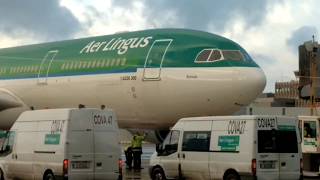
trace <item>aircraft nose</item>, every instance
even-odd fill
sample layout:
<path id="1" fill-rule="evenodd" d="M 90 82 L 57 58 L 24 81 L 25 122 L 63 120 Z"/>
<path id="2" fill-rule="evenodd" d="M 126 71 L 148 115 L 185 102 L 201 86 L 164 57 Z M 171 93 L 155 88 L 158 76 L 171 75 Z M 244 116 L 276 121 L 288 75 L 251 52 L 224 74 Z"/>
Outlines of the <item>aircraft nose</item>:
<path id="1" fill-rule="evenodd" d="M 266 85 L 266 78 L 265 74 L 261 68 L 238 68 L 236 72 L 238 73 L 235 80 L 235 84 L 237 84 L 237 88 L 236 92 L 239 92 L 239 96 L 238 101 L 236 104 L 243 105 L 247 105 L 253 101 L 259 94 L 261 94 L 264 89 Z"/>

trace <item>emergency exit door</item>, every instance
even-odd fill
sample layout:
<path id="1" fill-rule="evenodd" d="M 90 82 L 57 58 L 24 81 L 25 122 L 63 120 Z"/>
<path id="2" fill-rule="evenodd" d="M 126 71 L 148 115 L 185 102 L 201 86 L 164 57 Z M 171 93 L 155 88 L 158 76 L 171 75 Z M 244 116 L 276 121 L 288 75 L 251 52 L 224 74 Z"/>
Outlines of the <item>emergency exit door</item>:
<path id="1" fill-rule="evenodd" d="M 38 84 L 47 84 L 48 74 L 49 76 L 49 71 L 53 61 L 58 53 L 58 50 L 51 50 L 53 51 L 48 51 L 46 55 L 44 57 L 41 63 L 38 74 Z"/>
<path id="2" fill-rule="evenodd" d="M 160 40 L 155 40 L 151 46 L 149 50 L 145 61 L 144 68 L 143 76 L 143 80 L 160 80 L 162 64 L 168 49 L 172 41 L 172 39 L 162 39 Z"/>

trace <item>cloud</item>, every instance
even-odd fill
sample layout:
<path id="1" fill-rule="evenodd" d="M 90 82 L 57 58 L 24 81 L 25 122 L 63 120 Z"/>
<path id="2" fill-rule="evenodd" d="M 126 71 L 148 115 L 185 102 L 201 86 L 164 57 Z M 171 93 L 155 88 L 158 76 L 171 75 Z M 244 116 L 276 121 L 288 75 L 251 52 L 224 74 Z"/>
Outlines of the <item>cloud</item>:
<path id="1" fill-rule="evenodd" d="M 32 36 L 38 39 L 53 40 L 58 40 L 67 38 L 71 37 L 81 29 L 81 25 L 78 21 L 68 9 L 59 5 L 59 0 L 30 0 L 26 1 L 12 0 L 7 1 L 2 1 L 0 8 L 0 33 L 3 33 L 11 37 Z"/>
<path id="2" fill-rule="evenodd" d="M 312 36 L 315 35 L 315 40 L 318 35 L 318 31 L 317 27 L 313 26 L 303 26 L 297 29 L 298 30 L 293 31 L 290 38 L 288 38 L 286 42 L 287 44 L 293 52 L 298 53 L 298 46 L 304 43 L 304 42 L 312 40 Z"/>
<path id="3" fill-rule="evenodd" d="M 276 64 L 277 62 L 276 58 L 271 56 L 272 55 L 260 54 L 256 54 L 254 53 L 250 55 L 252 56 L 252 57 L 259 65 L 264 66 L 270 66 Z"/>
<path id="4" fill-rule="evenodd" d="M 144 14 L 148 22 L 165 27 L 169 25 L 175 25 L 167 21 L 166 15 L 170 14 L 174 16 L 175 22 L 178 26 L 201 30 L 208 30 L 208 26 L 213 26 L 216 31 L 222 32 L 228 23 L 234 19 L 240 18 L 245 19 L 247 26 L 252 26 L 259 25 L 264 18 L 267 11 L 267 1 L 245 0 L 234 0 L 222 1 L 202 0 L 198 1 L 190 0 L 176 0 L 172 1 L 170 0 L 166 1 L 152 0 L 144 0 L 145 9 L 144 10 Z M 113 2 L 116 6 L 129 9 L 131 8 L 132 4 L 125 0 L 114 0 Z"/>

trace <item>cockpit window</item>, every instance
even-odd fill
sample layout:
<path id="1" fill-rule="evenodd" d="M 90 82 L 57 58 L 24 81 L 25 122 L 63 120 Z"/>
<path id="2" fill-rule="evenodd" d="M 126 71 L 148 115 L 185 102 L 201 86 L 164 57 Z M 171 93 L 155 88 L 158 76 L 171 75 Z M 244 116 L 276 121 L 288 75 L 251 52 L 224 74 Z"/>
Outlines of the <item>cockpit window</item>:
<path id="1" fill-rule="evenodd" d="M 224 60 L 241 61 L 245 60 L 244 59 L 244 57 L 242 53 L 238 50 L 228 50 L 210 49 L 203 49 L 197 56 L 195 62 L 198 63 L 207 63 Z"/>
<path id="2" fill-rule="evenodd" d="M 200 53 L 197 57 L 196 61 L 199 62 L 206 62 L 208 59 L 210 55 L 211 51 L 211 49 L 206 49 L 208 50 L 204 50 L 201 52 Z"/>
<path id="3" fill-rule="evenodd" d="M 230 50 L 224 50 L 222 51 L 224 58 L 224 59 L 229 60 L 234 60 L 239 61 L 244 60 L 244 58 L 241 52 L 240 51 Z"/>
<path id="4" fill-rule="evenodd" d="M 221 59 L 221 52 L 218 50 L 212 50 L 211 53 L 209 60 L 210 61 L 216 61 Z"/>

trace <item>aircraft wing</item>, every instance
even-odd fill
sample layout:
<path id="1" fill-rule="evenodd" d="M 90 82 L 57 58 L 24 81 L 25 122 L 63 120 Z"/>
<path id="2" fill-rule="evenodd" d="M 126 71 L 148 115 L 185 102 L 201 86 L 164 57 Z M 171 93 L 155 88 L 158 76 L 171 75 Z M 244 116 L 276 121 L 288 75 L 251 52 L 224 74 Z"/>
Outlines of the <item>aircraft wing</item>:
<path id="1" fill-rule="evenodd" d="M 21 107 L 23 106 L 23 103 L 16 97 L 11 93 L 9 91 L 5 90 L 0 90 L 0 111 L 1 111 L 12 108 Z"/>

